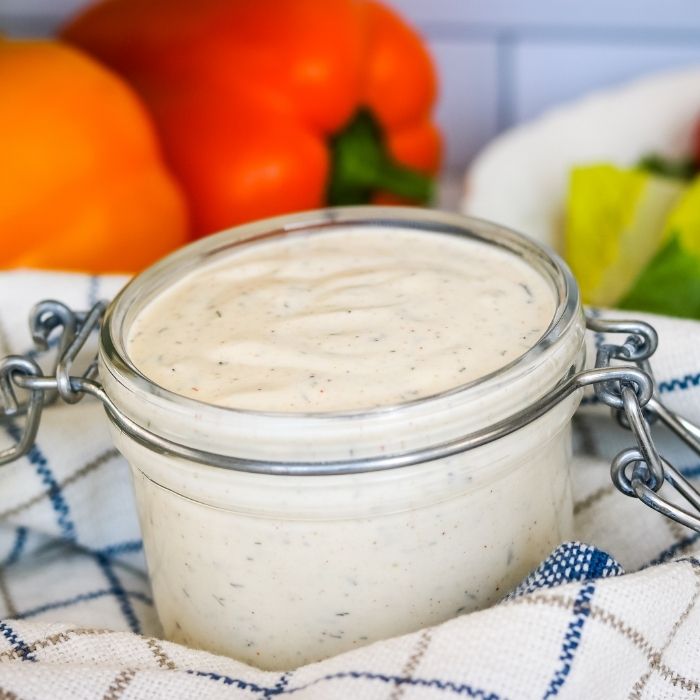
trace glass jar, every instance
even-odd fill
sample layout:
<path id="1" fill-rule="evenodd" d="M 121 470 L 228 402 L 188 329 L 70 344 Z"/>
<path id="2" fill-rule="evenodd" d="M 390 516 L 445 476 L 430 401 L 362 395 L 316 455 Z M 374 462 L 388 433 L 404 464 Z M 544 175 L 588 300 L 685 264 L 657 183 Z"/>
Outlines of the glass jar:
<path id="1" fill-rule="evenodd" d="M 570 420 L 580 399 L 579 390 L 514 432 L 491 440 L 489 431 L 536 403 L 583 366 L 585 324 L 575 283 L 565 265 L 552 252 L 515 233 L 486 222 L 433 211 L 401 208 L 360 207 L 287 216 L 240 227 L 199 241 L 162 260 L 130 282 L 109 307 L 102 329 L 98 366 L 102 385 L 117 410 L 146 433 L 124 429 L 123 423 L 112 420 L 113 440 L 131 465 L 148 567 L 158 614 L 168 639 L 231 656 L 264 669 L 285 670 L 378 640 L 418 629 L 491 604 L 503 596 L 559 543 L 571 536 Z M 532 349 L 498 371 L 447 392 L 395 406 L 359 412 L 315 414 L 259 412 L 224 408 L 176 395 L 154 384 L 135 368 L 125 349 L 131 323 L 149 302 L 186 273 L 231 253 L 233 247 L 303 232 L 319 235 L 348 226 L 395 226 L 435 236 L 459 236 L 514 252 L 546 279 L 556 298 L 556 310 L 548 330 Z M 178 444 L 179 456 L 162 445 Z"/>

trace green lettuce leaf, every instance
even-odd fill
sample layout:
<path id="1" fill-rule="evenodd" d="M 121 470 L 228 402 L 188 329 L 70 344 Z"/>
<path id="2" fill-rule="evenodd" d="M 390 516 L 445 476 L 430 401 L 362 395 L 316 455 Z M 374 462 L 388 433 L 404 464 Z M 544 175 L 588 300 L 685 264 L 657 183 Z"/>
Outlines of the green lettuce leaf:
<path id="1" fill-rule="evenodd" d="M 680 236 L 677 232 L 667 240 L 648 265 L 637 278 L 632 287 L 618 304 L 621 309 L 639 310 L 668 315 L 700 319 L 700 257 L 683 247 Z"/>
<path id="2" fill-rule="evenodd" d="M 698 168 L 695 160 L 691 157 L 678 159 L 673 159 L 656 154 L 650 154 L 642 158 L 639 162 L 637 167 L 648 172 L 658 175 L 690 181 L 698 174 Z"/>
<path id="3" fill-rule="evenodd" d="M 633 284 L 618 304 L 621 308 L 648 311 L 670 315 L 700 319 L 700 177 L 697 177 L 683 194 L 666 219 L 662 246 L 644 269 L 636 278 Z"/>

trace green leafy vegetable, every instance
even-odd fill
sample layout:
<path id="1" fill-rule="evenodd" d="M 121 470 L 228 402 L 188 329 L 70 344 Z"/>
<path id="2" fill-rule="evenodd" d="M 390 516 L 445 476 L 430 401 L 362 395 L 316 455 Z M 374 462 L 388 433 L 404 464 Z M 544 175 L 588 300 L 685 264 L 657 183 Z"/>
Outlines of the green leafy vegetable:
<path id="1" fill-rule="evenodd" d="M 700 318 L 700 257 L 691 253 L 682 246 L 679 235 L 675 234 L 667 240 L 649 264 L 636 279 L 632 288 L 618 304 L 621 309 L 643 310 L 656 313 L 683 317 Z"/>
<path id="2" fill-rule="evenodd" d="M 619 304 L 623 308 L 641 310 L 700 319 L 700 178 L 696 178 L 683 194 L 668 216 L 664 228 L 663 245 L 638 277 Z"/>
<path id="3" fill-rule="evenodd" d="M 676 178 L 687 181 L 692 180 L 698 172 L 697 164 L 693 158 L 673 159 L 667 158 L 656 154 L 652 154 L 644 157 L 639 161 L 638 168 L 657 175 L 668 177 Z"/>
<path id="4" fill-rule="evenodd" d="M 566 233 L 566 254 L 581 287 L 585 302 L 670 315 L 700 319 L 700 175 L 688 184 L 677 178 L 662 177 L 639 169 L 621 169 L 611 165 L 594 165 L 575 169 L 571 177 Z"/>
<path id="5" fill-rule="evenodd" d="M 662 243 L 664 232 L 664 223 L 685 187 L 681 181 L 657 176 L 637 169 L 622 169 L 607 163 L 574 168 L 571 175 L 566 221 L 565 254 L 579 283 L 584 302 L 608 307 L 616 305 L 633 284 L 635 279 L 653 258 Z"/>

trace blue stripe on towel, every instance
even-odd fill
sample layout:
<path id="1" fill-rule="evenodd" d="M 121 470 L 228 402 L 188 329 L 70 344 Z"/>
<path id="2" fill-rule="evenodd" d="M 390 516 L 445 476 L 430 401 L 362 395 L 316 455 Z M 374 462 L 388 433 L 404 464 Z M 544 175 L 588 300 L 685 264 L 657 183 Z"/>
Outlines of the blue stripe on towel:
<path id="1" fill-rule="evenodd" d="M 32 654 L 28 646 L 6 622 L 0 620 L 0 633 L 7 639 L 23 661 L 36 661 L 36 658 Z"/>
<path id="2" fill-rule="evenodd" d="M 700 386 L 700 373 L 694 374 L 687 374 L 677 378 L 672 378 L 658 383 L 658 388 L 661 393 L 671 393 L 677 391 L 683 391 Z"/>
<path id="3" fill-rule="evenodd" d="M 139 621 L 128 596 L 108 557 L 103 554 L 95 554 L 95 560 L 110 584 L 110 590 L 117 600 L 120 609 L 130 629 L 137 634 L 141 634 L 141 629 Z"/>
<path id="4" fill-rule="evenodd" d="M 317 678 L 300 686 L 290 688 L 270 687 L 265 687 L 240 679 L 217 673 L 192 670 L 187 670 L 189 674 L 202 677 L 241 689 L 263 694 L 263 698 L 294 694 L 310 687 L 336 680 L 365 680 L 383 683 L 394 687 L 403 686 L 428 688 L 441 691 L 445 693 L 484 700 L 505 700 L 501 695 L 470 686 L 469 684 L 439 679 L 426 679 L 373 672 L 355 671 L 338 672 Z"/>
<path id="5" fill-rule="evenodd" d="M 70 509 L 61 489 L 50 468 L 46 457 L 35 443 L 30 450 L 27 457 L 48 490 L 49 499 L 57 517 L 57 521 L 62 535 L 66 540 L 75 541 L 76 537 L 75 526 L 70 516 Z M 21 438 L 21 431 L 13 421 L 6 426 L 6 431 L 15 442 Z"/>
<path id="6" fill-rule="evenodd" d="M 130 541 L 127 541 L 107 546 L 96 551 L 96 553 L 109 557 L 119 556 L 123 554 L 139 552 L 143 549 L 143 544 L 141 540 L 134 540 Z"/>
<path id="7" fill-rule="evenodd" d="M 590 601 L 595 591 L 595 583 L 589 582 L 582 586 L 574 602 L 573 617 L 568 626 L 563 641 L 559 658 L 561 665 L 555 672 L 544 695 L 543 700 L 557 696 L 564 685 L 571 671 L 575 656 L 580 644 L 585 623 L 590 614 Z"/>
<path id="8" fill-rule="evenodd" d="M 484 700 L 506 700 L 501 696 L 495 693 L 476 688 L 468 684 L 434 678 L 430 679 L 402 676 L 372 672 L 348 671 L 327 675 L 298 687 L 283 690 L 280 694 L 287 695 L 295 693 L 317 684 L 334 680 L 354 679 L 361 680 L 366 680 L 384 683 L 395 687 L 402 686 L 427 688 L 441 691 L 445 693 Z"/>
<path id="9" fill-rule="evenodd" d="M 14 615 L 14 619 L 27 619 L 51 610 L 66 608 L 79 603 L 93 600 L 112 595 L 114 595 L 113 589 L 102 589 L 86 593 L 80 594 L 66 599 L 44 604 L 21 612 Z M 125 595 L 129 598 L 135 599 L 152 606 L 153 602 L 149 597 L 142 593 L 135 591 L 124 591 Z"/>
<path id="10" fill-rule="evenodd" d="M 700 532 L 692 532 L 680 540 L 677 541 L 663 551 L 655 558 L 646 564 L 643 568 L 664 563 L 672 559 L 681 551 L 695 543 L 700 537 Z"/>
<path id="11" fill-rule="evenodd" d="M 25 526 L 18 526 L 15 531 L 15 540 L 11 549 L 7 556 L 0 564 L 0 566 L 5 567 L 13 565 L 19 560 L 27 542 L 28 530 Z"/>

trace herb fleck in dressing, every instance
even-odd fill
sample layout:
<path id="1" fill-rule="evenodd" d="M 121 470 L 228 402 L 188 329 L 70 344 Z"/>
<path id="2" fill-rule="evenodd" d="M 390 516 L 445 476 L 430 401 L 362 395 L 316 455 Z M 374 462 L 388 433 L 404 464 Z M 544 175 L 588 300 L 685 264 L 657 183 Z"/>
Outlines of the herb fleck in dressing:
<path id="1" fill-rule="evenodd" d="M 446 391 L 500 369 L 535 345 L 550 323 L 555 309 L 554 295 L 540 275 L 512 253 L 473 240 L 377 227 L 350 228 L 329 234 L 298 236 L 241 248 L 222 261 L 197 269 L 158 297 L 136 318 L 128 340 L 128 353 L 135 365 L 151 380 L 176 393 L 218 405 L 244 409 L 290 412 L 326 412 L 364 409 L 402 403 Z"/>

